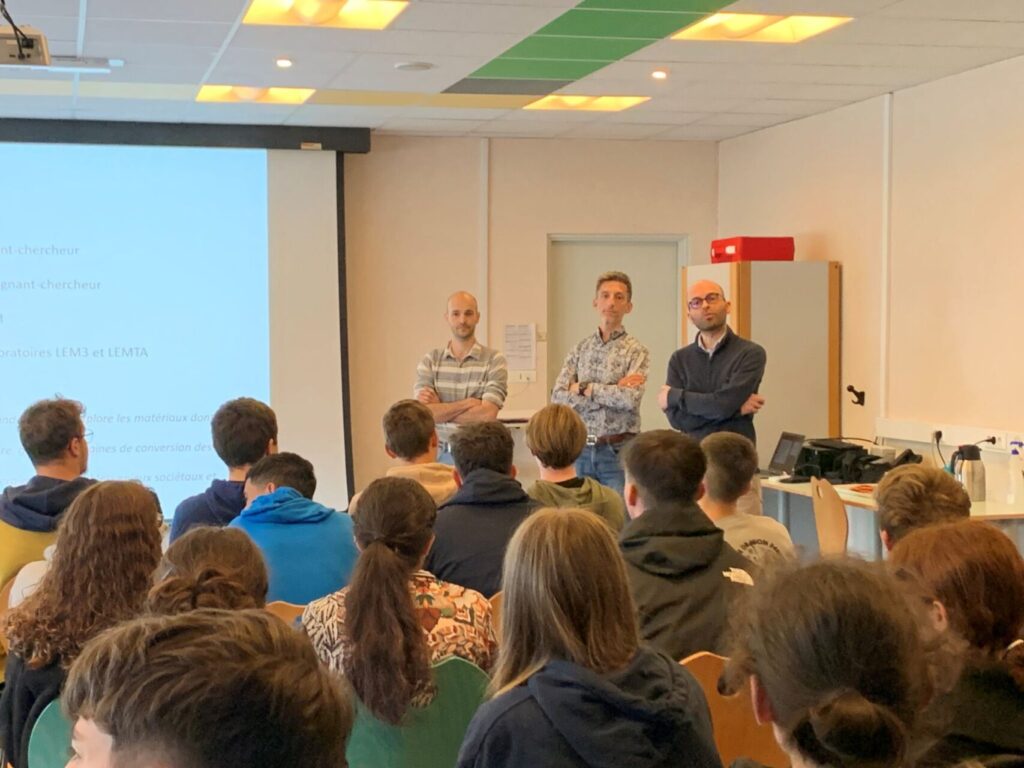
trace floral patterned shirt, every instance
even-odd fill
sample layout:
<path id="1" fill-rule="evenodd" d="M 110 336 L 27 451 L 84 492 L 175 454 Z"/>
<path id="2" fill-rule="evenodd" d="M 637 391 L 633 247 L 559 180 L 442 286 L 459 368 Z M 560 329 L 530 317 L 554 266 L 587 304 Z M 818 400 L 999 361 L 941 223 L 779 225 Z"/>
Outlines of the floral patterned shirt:
<path id="1" fill-rule="evenodd" d="M 493 630 L 491 605 L 479 592 L 440 580 L 426 570 L 415 572 L 410 581 L 410 588 L 430 651 L 430 662 L 434 664 L 449 656 L 460 656 L 488 672 L 495 661 L 497 645 Z M 343 663 L 348 643 L 345 633 L 345 599 L 348 587 L 310 603 L 302 613 L 302 625 L 320 659 L 332 671 L 343 675 Z M 413 697 L 413 706 L 424 706 L 433 698 L 433 686 L 426 686 Z"/>

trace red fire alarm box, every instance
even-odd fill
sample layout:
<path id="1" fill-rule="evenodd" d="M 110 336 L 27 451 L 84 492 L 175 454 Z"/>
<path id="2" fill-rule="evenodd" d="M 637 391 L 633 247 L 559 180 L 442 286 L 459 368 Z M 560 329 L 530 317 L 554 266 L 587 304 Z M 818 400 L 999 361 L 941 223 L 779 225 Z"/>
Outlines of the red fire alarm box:
<path id="1" fill-rule="evenodd" d="M 731 237 L 712 241 L 710 257 L 711 263 L 756 261 L 794 261 L 794 237 Z"/>

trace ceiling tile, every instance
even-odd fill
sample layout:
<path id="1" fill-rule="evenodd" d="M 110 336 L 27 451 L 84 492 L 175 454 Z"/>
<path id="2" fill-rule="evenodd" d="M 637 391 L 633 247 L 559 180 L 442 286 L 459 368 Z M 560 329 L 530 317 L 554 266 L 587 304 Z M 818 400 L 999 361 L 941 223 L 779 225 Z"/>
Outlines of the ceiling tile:
<path id="1" fill-rule="evenodd" d="M 582 125 L 566 133 L 566 137 L 573 138 L 628 139 L 640 140 L 652 137 L 676 126 L 672 124 L 616 123 L 609 123 L 601 121 Z"/>
<path id="2" fill-rule="evenodd" d="M 78 18 L 80 9 L 80 0 L 33 0 L 29 3 L 12 1 L 8 9 L 17 24 L 34 25 L 33 18 L 54 16 Z"/>
<path id="3" fill-rule="evenodd" d="M 942 19 L 953 20 L 1006 21 L 1024 22 L 1024 4 L 1019 0 L 971 0 L 967 3 L 962 0 L 902 0 L 889 5 L 879 11 L 879 15 L 888 17 Z"/>
<path id="4" fill-rule="evenodd" d="M 737 126 L 765 127 L 789 121 L 795 118 L 790 115 L 755 113 L 720 113 L 711 115 L 695 122 L 696 125 Z"/>
<path id="5" fill-rule="evenodd" d="M 77 17 L 73 16 L 39 16 L 33 15 L 26 19 L 20 14 L 13 16 L 20 27 L 32 27 L 39 30 L 46 38 L 51 51 L 51 55 L 55 53 L 53 44 L 61 42 L 73 42 L 77 40 L 78 26 Z M 5 20 L 0 26 L 6 26 Z M 74 53 L 72 48 L 69 53 Z"/>
<path id="6" fill-rule="evenodd" d="M 614 62 L 649 45 L 649 40 L 638 39 L 550 36 L 535 35 L 529 37 L 502 54 L 501 58 L 512 59 L 552 59 Z"/>
<path id="7" fill-rule="evenodd" d="M 1024 48 L 1024 23 L 975 21 L 948 21 L 923 19 L 918 20 L 872 16 L 839 27 L 820 39 L 836 43 L 881 44 L 908 46 L 917 45 Z"/>
<path id="8" fill-rule="evenodd" d="M 368 31 L 363 30 L 323 29 L 296 27 L 284 28 L 252 25 L 241 26 L 232 40 L 232 44 L 250 48 L 272 49 L 280 45 L 285 45 L 303 50 L 408 54 L 417 56 L 448 55 L 479 56 L 481 65 L 521 40 L 521 36 L 513 34 L 458 33 L 450 32 L 418 32 L 403 30 Z"/>
<path id="9" fill-rule="evenodd" d="M 401 71 L 395 69 L 395 65 L 409 60 L 408 56 L 393 54 L 360 53 L 352 56 L 352 60 L 326 86 L 335 89 L 373 89 L 411 91 L 430 93 L 435 93 L 443 90 L 472 72 L 480 63 L 477 57 L 442 56 L 436 55 L 431 57 L 430 62 L 435 65 L 434 69 L 423 71 Z"/>
<path id="10" fill-rule="evenodd" d="M 251 84 L 255 85 L 327 88 L 341 71 L 356 58 L 356 54 L 349 54 L 338 52 L 304 51 L 297 49 L 278 49 L 274 50 L 243 48 L 232 45 L 225 50 L 207 81 L 211 83 Z M 275 60 L 282 56 L 293 60 L 293 67 L 282 69 L 276 66 Z"/>
<path id="11" fill-rule="evenodd" d="M 565 13 L 537 32 L 538 35 L 570 36 L 616 38 L 640 38 L 654 40 L 659 40 L 677 31 L 699 19 L 704 14 L 661 12 L 574 9 Z"/>
<path id="12" fill-rule="evenodd" d="M 428 3 L 414 2 L 397 18 L 390 28 L 394 30 L 500 33 L 516 34 L 522 37 L 530 34 L 559 16 L 562 11 L 557 8 L 551 8 L 511 5 L 482 5 L 468 2 Z"/>
<path id="13" fill-rule="evenodd" d="M 200 78 L 213 61 L 218 49 L 214 47 L 175 45 L 148 45 L 111 41 L 109 42 L 87 42 L 82 55 L 87 57 L 123 59 L 125 70 L 138 66 L 179 69 L 197 72 Z"/>
<path id="14" fill-rule="evenodd" d="M 295 106 L 277 105 L 265 105 L 230 103 L 192 103 L 187 112 L 189 122 L 204 122 L 220 124 L 236 124 L 277 125 L 282 124 L 295 110 Z"/>
<path id="15" fill-rule="evenodd" d="M 474 131 L 474 135 L 501 137 L 525 137 L 529 138 L 554 137 L 564 134 L 574 127 L 575 123 L 564 121 L 518 121 L 514 122 L 502 121 L 488 121 Z"/>
<path id="16" fill-rule="evenodd" d="M 90 19 L 86 28 L 86 44 L 110 42 L 121 44 L 137 45 L 221 46 L 233 27 L 229 24 L 141 21 L 131 20 Z"/>
<path id="17" fill-rule="evenodd" d="M 738 0 L 722 10 L 738 13 L 756 13 L 792 15 L 796 14 L 852 16 L 859 18 L 877 11 L 893 4 L 896 0 Z"/>
<path id="18" fill-rule="evenodd" d="M 605 62 L 570 60 L 510 59 L 499 57 L 489 62 L 472 73 L 472 77 L 477 78 L 548 80 L 574 80 L 584 77 L 605 66 Z"/>
<path id="19" fill-rule="evenodd" d="M 233 23 L 239 19 L 249 5 L 249 0 L 173 0 L 173 2 L 142 2 L 138 0 L 88 0 L 88 16 L 90 20 L 99 19 L 131 19 L 149 21 L 180 21 Z"/>
<path id="20" fill-rule="evenodd" d="M 485 121 L 481 120 L 453 119 L 424 119 L 416 117 L 399 117 L 387 121 L 380 128 L 381 132 L 386 132 L 433 135 L 465 135 L 484 125 Z"/>
<path id="21" fill-rule="evenodd" d="M 741 106 L 736 107 L 736 111 L 751 113 L 760 113 L 780 115 L 805 116 L 830 111 L 845 105 L 850 102 L 835 100 L 801 100 L 779 99 L 745 100 Z"/>

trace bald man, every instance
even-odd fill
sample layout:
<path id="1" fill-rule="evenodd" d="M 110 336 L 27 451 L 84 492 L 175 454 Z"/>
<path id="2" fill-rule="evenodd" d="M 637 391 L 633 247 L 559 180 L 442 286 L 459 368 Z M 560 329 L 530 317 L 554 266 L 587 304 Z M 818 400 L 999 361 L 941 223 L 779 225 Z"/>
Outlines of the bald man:
<path id="1" fill-rule="evenodd" d="M 702 279 L 690 286 L 687 295 L 687 309 L 690 320 L 699 330 L 693 343 L 675 352 L 670 359 L 666 383 L 658 393 L 659 404 L 673 427 L 699 440 L 714 432 L 731 432 L 743 435 L 752 441 L 756 440 L 753 418 L 766 401 L 757 391 L 765 372 L 766 352 L 760 345 L 736 335 L 726 324 L 731 306 L 721 285 Z"/>
<path id="2" fill-rule="evenodd" d="M 435 349 L 426 355 L 418 366 L 414 394 L 416 398 L 430 409 L 437 427 L 439 442 L 439 461 L 452 462 L 447 448 L 448 439 L 458 425 L 473 422 L 495 420 L 505 401 L 508 377 L 506 360 L 499 351 L 482 346 L 475 338 L 475 330 L 480 318 L 477 301 L 470 293 L 459 291 L 448 298 L 445 316 L 451 331 L 451 338 L 444 348 Z"/>

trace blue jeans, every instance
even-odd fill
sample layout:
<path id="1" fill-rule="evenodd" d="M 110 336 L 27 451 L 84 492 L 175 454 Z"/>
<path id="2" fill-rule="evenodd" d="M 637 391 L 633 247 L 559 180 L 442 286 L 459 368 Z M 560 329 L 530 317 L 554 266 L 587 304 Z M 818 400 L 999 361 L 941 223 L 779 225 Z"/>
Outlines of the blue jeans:
<path id="1" fill-rule="evenodd" d="M 592 478 L 600 483 L 613 489 L 622 497 L 624 490 L 624 472 L 619 459 L 619 450 L 623 443 L 612 445 L 608 444 L 585 446 L 575 465 L 576 472 L 579 476 Z"/>

